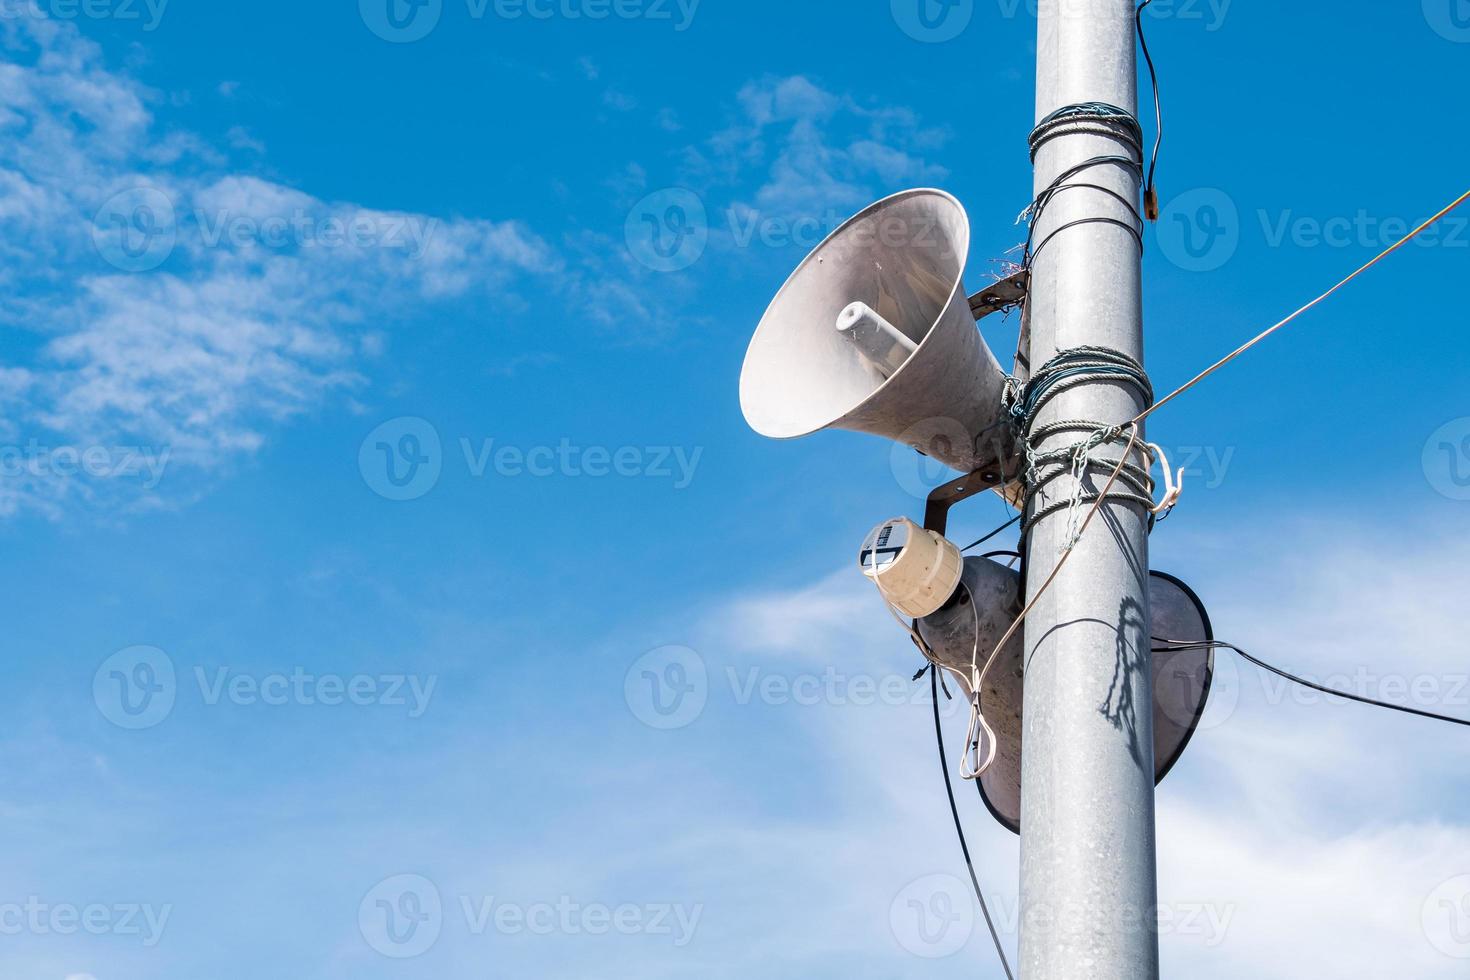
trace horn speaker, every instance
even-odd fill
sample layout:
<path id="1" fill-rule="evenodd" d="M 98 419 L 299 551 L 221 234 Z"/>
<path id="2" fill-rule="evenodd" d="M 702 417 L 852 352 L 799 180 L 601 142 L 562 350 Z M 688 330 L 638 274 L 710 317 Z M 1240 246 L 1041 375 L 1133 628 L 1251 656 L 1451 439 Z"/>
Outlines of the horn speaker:
<path id="1" fill-rule="evenodd" d="M 919 621 L 919 631 L 941 665 L 953 671 L 967 690 L 978 628 L 980 657 L 988 656 L 1022 609 L 1021 574 L 990 559 L 967 557 L 962 574 L 963 585 L 944 607 Z M 1020 822 L 1024 642 L 1018 633 L 1001 649 L 986 675 L 981 698 L 982 712 L 997 736 L 995 762 L 981 775 L 980 788 L 987 807 L 1001 824 L 1019 834 Z M 1207 648 L 1151 653 L 1154 700 L 1153 720 L 1156 781 L 1162 781 L 1185 750 L 1205 710 L 1213 673 L 1213 651 Z M 1206 609 L 1193 591 L 1175 577 L 1154 571 L 1149 579 L 1153 635 L 1187 643 L 1210 643 L 1214 637 Z"/>
<path id="2" fill-rule="evenodd" d="M 777 294 L 757 328 L 746 357 L 740 383 L 742 410 L 752 429 L 770 438 L 789 439 L 832 428 L 866 432 L 904 443 L 964 474 L 1006 458 L 1011 440 L 1002 405 L 1006 377 L 978 331 L 963 279 L 970 241 L 969 219 L 959 201 L 941 190 L 921 189 L 900 193 L 872 205 L 839 227 L 802 262 Z"/>

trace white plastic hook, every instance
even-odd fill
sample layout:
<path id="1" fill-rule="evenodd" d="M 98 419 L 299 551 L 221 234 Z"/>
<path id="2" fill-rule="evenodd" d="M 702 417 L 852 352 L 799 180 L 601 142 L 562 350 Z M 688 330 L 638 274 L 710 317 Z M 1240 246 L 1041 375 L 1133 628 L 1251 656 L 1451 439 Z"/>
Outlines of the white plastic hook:
<path id="1" fill-rule="evenodd" d="M 1157 444 L 1148 443 L 1147 448 L 1151 457 L 1161 464 L 1165 482 L 1165 493 L 1163 498 L 1150 512 L 1158 516 L 1174 508 L 1182 494 L 1184 487 L 1184 468 L 1172 472 L 1165 450 Z"/>

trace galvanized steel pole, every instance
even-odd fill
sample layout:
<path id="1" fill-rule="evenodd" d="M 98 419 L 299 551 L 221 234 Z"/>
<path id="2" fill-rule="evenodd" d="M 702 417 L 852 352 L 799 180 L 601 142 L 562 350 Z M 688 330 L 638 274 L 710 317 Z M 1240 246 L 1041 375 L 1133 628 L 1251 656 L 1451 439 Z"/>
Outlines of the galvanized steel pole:
<path id="1" fill-rule="evenodd" d="M 1020 972 L 1023 980 L 1154 980 L 1158 977 L 1153 738 L 1149 624 L 1147 515 L 1138 503 L 1107 502 L 1026 624 L 1023 751 Z M 1138 219 L 1121 201 L 1098 189 L 1077 188 L 1054 196 L 1042 214 L 1035 241 L 1070 223 L 1035 257 L 1030 286 L 1030 363 L 1033 369 L 1062 350 L 1088 345 L 1106 347 L 1143 361 L 1139 243 L 1130 231 L 1101 217 L 1136 226 Z M 1138 115 L 1133 0 L 1040 0 L 1037 120 L 1069 104 L 1107 103 Z M 1039 147 L 1034 173 L 1038 195 L 1071 168 L 1100 155 L 1142 157 L 1143 147 L 1122 134 L 1126 126 L 1080 124 L 1059 129 Z M 1145 408 L 1137 391 L 1115 382 L 1100 381 L 1069 388 L 1047 401 L 1036 424 L 1075 419 L 1103 426 L 1126 421 Z M 1065 510 L 1040 521 L 1029 534 L 1029 590 L 1033 596 L 1067 544 L 1069 519 Z M 1130 202 L 1139 201 L 1140 174 L 1127 165 L 1090 166 L 1070 181 L 1104 185 Z M 1046 486 L 1044 502 L 1067 499 L 1076 484 L 1066 475 Z M 1035 448 L 1044 451 L 1074 443 L 1084 434 L 1071 430 L 1042 439 Z M 1109 474 L 1092 471 L 1083 483 L 1096 494 Z M 1123 444 L 1115 441 L 1098 452 L 1099 459 L 1118 460 Z"/>

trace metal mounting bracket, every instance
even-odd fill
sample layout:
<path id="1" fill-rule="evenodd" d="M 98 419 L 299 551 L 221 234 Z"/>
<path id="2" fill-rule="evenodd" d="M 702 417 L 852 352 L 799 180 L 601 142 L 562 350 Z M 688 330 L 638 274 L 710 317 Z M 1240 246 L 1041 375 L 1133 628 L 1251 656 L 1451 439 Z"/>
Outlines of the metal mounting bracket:
<path id="1" fill-rule="evenodd" d="M 1005 278 L 1000 280 L 969 298 L 970 308 L 977 321 L 993 313 L 1019 305 L 1026 299 L 1029 285 L 1029 271 L 1023 269 Z"/>

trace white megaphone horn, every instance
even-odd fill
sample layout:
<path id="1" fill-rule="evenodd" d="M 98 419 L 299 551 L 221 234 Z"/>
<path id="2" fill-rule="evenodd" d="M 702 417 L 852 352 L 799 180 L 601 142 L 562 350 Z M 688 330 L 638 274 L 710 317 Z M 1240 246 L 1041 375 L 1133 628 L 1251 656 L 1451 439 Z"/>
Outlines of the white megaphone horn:
<path id="1" fill-rule="evenodd" d="M 751 428 L 766 436 L 786 440 L 833 428 L 871 433 L 904 443 L 965 474 L 1002 462 L 1011 455 L 1012 435 L 1002 403 L 1007 378 L 980 335 L 962 277 L 971 241 L 967 213 L 954 197 L 936 189 L 905 191 L 874 204 L 842 225 L 806 258 L 779 291 L 759 325 L 748 350 L 740 383 L 742 409 Z"/>

